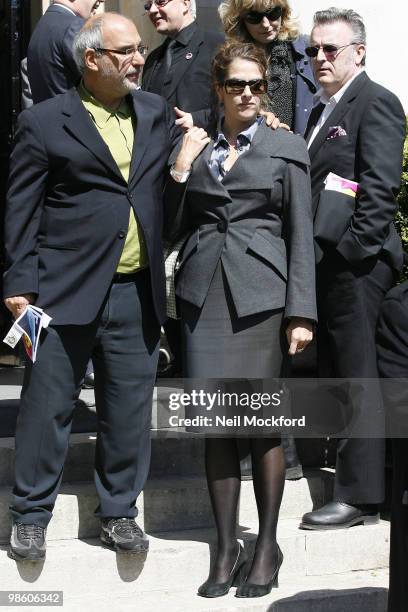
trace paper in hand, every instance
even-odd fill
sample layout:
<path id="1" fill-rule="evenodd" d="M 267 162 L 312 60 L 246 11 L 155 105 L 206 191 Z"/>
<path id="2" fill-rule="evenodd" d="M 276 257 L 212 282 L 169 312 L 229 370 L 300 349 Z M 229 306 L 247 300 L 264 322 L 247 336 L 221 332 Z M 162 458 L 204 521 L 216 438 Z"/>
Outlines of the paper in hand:
<path id="1" fill-rule="evenodd" d="M 21 338 L 23 339 L 25 350 L 28 357 L 33 363 L 35 362 L 40 335 L 42 329 L 47 327 L 52 319 L 40 308 L 29 304 L 26 309 L 16 320 L 10 329 L 3 341 L 13 348 L 17 345 Z"/>

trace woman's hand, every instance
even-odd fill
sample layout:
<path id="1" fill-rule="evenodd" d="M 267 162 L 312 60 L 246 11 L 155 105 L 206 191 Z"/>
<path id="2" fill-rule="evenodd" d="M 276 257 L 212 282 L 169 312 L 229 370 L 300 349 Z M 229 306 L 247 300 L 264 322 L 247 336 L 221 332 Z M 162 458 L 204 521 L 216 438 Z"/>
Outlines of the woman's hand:
<path id="1" fill-rule="evenodd" d="M 181 148 L 174 165 L 174 170 L 179 173 L 183 173 L 189 171 L 193 162 L 210 141 L 210 139 L 207 133 L 204 129 L 196 127 L 191 127 L 184 135 Z"/>
<path id="2" fill-rule="evenodd" d="M 286 334 L 289 347 L 289 354 L 294 355 L 304 350 L 313 338 L 313 324 L 309 319 L 295 318 L 291 319 L 286 330 Z"/>

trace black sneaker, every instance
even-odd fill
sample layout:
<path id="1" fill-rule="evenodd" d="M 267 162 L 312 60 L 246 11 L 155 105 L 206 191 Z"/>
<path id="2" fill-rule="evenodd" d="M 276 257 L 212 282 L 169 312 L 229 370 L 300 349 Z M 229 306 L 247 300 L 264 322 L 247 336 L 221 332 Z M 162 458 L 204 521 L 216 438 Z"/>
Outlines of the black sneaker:
<path id="1" fill-rule="evenodd" d="M 46 543 L 45 541 L 46 529 L 40 526 L 33 524 L 27 524 L 15 523 L 12 527 L 12 531 L 8 555 L 15 560 L 29 560 L 33 561 L 37 560 L 41 560 L 45 558 L 46 550 Z"/>
<path id="2" fill-rule="evenodd" d="M 139 553 L 147 552 L 149 548 L 149 541 L 146 535 L 143 531 L 137 524 L 133 518 L 110 518 L 102 520 L 100 539 L 104 545 L 118 552 Z"/>

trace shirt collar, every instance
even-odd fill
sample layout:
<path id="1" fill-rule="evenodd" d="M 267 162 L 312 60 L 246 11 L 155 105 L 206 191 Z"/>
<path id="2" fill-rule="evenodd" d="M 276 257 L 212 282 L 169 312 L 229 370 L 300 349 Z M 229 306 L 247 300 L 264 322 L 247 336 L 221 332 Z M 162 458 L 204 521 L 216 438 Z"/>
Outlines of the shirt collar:
<path id="1" fill-rule="evenodd" d="M 237 139 L 238 146 L 241 147 L 246 145 L 251 144 L 259 125 L 263 122 L 263 117 L 259 116 L 253 123 L 253 124 L 243 131 L 238 134 Z M 217 136 L 214 143 L 214 148 L 217 148 L 221 146 L 225 148 L 229 148 L 229 144 L 222 130 L 224 120 L 225 119 L 221 118 L 218 125 Z"/>
<path id="2" fill-rule="evenodd" d="M 78 88 L 78 92 L 87 110 L 91 115 L 96 125 L 100 128 L 105 127 L 110 118 L 113 117 L 118 116 L 124 119 L 131 117 L 131 109 L 127 99 L 124 97 L 119 107 L 114 111 L 106 107 L 93 96 L 85 87 L 82 80 Z"/>
<path id="3" fill-rule="evenodd" d="M 359 71 L 348 80 L 343 87 L 332 96 L 330 98 L 324 93 L 324 89 L 322 88 L 319 89 L 314 96 L 316 104 L 321 103 L 325 105 L 329 104 L 335 106 L 337 105 L 344 94 L 354 80 L 360 75 L 362 71 Z"/>
<path id="4" fill-rule="evenodd" d="M 175 40 L 178 43 L 184 46 L 188 45 L 193 37 L 197 29 L 196 21 L 193 22 L 178 32 L 176 36 L 171 40 Z"/>
<path id="5" fill-rule="evenodd" d="M 77 14 L 70 8 L 64 5 L 57 2 L 55 2 L 51 5 L 56 6 L 58 6 L 64 9 L 70 13 L 75 16 L 77 16 Z"/>

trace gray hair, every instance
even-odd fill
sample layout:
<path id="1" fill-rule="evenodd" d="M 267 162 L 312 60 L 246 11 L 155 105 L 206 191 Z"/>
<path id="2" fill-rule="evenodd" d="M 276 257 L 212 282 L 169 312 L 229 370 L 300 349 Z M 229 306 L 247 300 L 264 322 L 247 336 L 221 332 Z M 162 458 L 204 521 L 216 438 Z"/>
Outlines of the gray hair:
<path id="1" fill-rule="evenodd" d="M 339 21 L 347 24 L 351 29 L 353 33 L 353 40 L 352 42 L 366 45 L 366 31 L 363 19 L 358 13 L 351 9 L 343 9 L 335 7 L 332 7 L 325 10 L 319 11 L 314 14 L 313 21 L 313 27 L 319 25 L 327 23 L 337 22 Z M 364 57 L 362 61 L 362 65 L 365 65 L 365 61 L 366 57 Z"/>
<path id="2" fill-rule="evenodd" d="M 85 71 L 85 52 L 87 48 L 95 49 L 98 48 L 103 47 L 103 35 L 102 28 L 105 17 L 105 15 L 100 15 L 100 16 L 93 18 L 91 25 L 87 26 L 86 24 L 75 36 L 73 44 L 73 53 L 75 61 L 82 75 Z"/>

